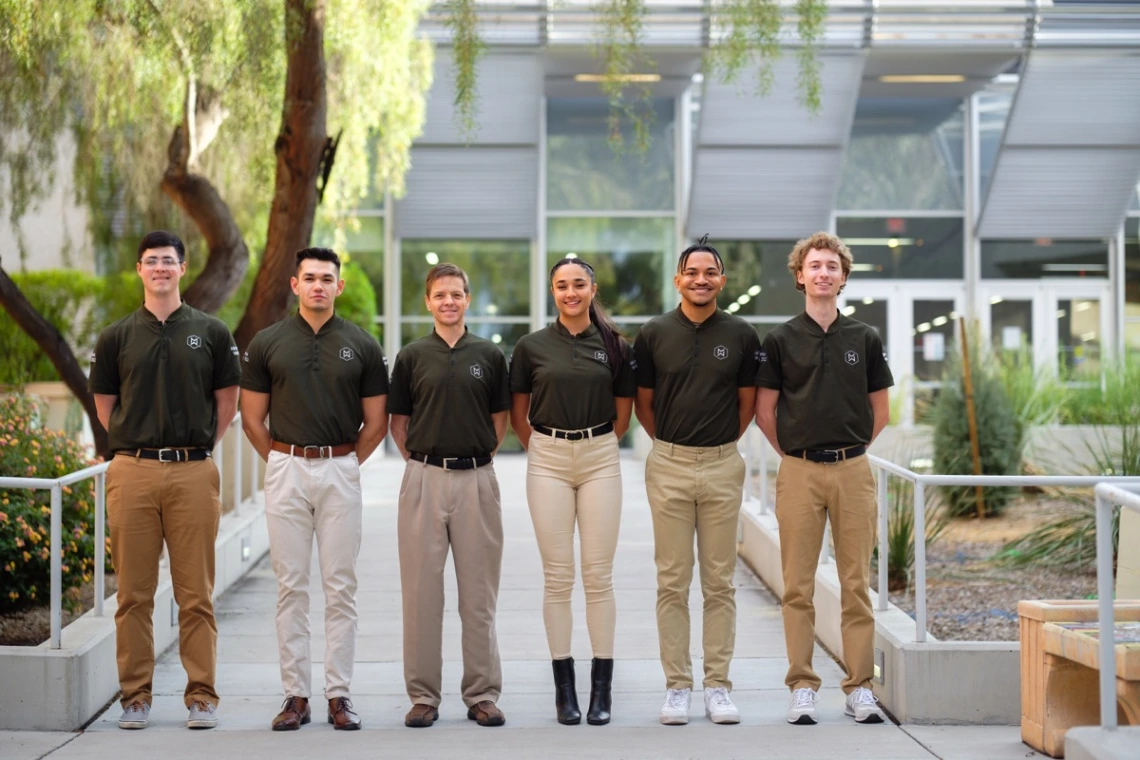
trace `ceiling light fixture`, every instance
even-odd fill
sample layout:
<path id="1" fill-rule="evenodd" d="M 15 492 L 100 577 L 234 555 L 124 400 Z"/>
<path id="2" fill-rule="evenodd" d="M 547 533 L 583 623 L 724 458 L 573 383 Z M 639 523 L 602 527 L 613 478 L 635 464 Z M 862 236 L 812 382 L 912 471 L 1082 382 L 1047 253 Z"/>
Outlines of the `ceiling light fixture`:
<path id="1" fill-rule="evenodd" d="M 581 74 L 575 75 L 574 79 L 578 82 L 597 83 L 614 82 L 635 83 L 655 83 L 661 80 L 661 74 L 643 73 L 633 73 L 629 74 L 614 75 L 596 74 Z"/>
<path id="2" fill-rule="evenodd" d="M 955 74 L 914 74 L 912 75 L 884 75 L 879 77 L 879 81 L 884 83 L 901 84 L 941 84 L 960 83 L 966 80 L 965 75 Z"/>

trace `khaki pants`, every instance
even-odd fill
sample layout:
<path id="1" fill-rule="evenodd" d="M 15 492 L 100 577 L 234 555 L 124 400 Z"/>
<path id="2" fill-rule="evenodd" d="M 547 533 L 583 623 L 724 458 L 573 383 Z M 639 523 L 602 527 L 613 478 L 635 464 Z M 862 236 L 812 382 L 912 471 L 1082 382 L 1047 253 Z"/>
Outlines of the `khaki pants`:
<path id="1" fill-rule="evenodd" d="M 583 586 L 585 591 L 587 624 L 594 657 L 612 659 L 614 650 L 615 608 L 612 573 L 620 523 L 622 488 L 617 437 L 612 432 L 597 438 L 571 441 L 536 433 L 530 437 L 526 486 L 528 502 L 543 563 L 545 583 L 543 614 L 552 660 L 571 657 L 572 612 L 571 597 L 575 576 L 574 545 L 575 522 L 579 528 Z"/>
<path id="2" fill-rule="evenodd" d="M 219 699 L 215 689 L 217 629 L 213 610 L 212 595 L 215 573 L 215 546 L 221 510 L 218 471 L 211 459 L 194 462 L 162 462 L 119 455 L 112 459 L 106 475 L 106 497 L 112 556 L 118 584 L 115 620 L 118 673 L 124 707 L 137 699 L 151 704 L 155 657 L 153 633 L 154 598 L 159 578 L 159 561 L 164 541 L 167 547 L 174 595 L 179 608 L 179 653 L 188 677 L 184 698 L 186 706 L 199 699 L 216 705 Z"/>
<path id="3" fill-rule="evenodd" d="M 703 601 L 704 688 L 730 687 L 729 670 L 735 643 L 735 591 L 733 580 L 737 555 L 737 534 L 745 467 L 735 443 L 714 447 L 689 447 L 655 441 L 646 463 L 646 487 L 653 520 L 657 571 L 657 616 L 661 660 L 669 689 L 691 688 L 693 684 L 690 644 L 689 590 L 693 574 L 695 532 Z"/>
<path id="4" fill-rule="evenodd" d="M 321 459 L 306 459 L 271 450 L 267 462 L 265 478 L 265 504 L 272 566 L 279 585 L 276 622 L 281 680 L 285 696 L 311 698 L 312 685 L 311 648 L 309 620 L 312 547 L 315 535 L 325 606 L 325 698 L 348 697 L 353 673 L 358 618 L 356 608 L 357 580 L 355 566 L 361 542 L 362 506 L 359 465 L 355 454 Z"/>
<path id="5" fill-rule="evenodd" d="M 503 536 L 499 488 L 492 464 L 472 470 L 446 470 L 409 459 L 400 491 L 398 513 L 398 540 L 403 603 L 404 672 L 408 695 L 412 702 L 438 707 L 441 701 L 442 675 L 442 630 L 444 603 L 444 573 L 449 547 L 453 555 L 457 584 L 464 670 L 461 686 L 463 702 L 469 707 L 484 700 L 497 701 L 501 692 L 501 669 L 495 621 L 502 558 Z"/>
<path id="6" fill-rule="evenodd" d="M 815 578 L 826 520 L 830 519 L 841 592 L 841 628 L 843 662 L 847 675 L 841 686 L 847 694 L 857 687 L 868 686 L 873 677 L 874 617 L 869 596 L 869 565 L 876 539 L 876 484 L 866 455 L 835 464 L 821 464 L 786 456 L 781 461 L 777 478 L 776 513 L 779 526 L 784 592 L 782 606 L 787 650 L 790 667 L 785 681 L 791 690 L 805 687 L 818 690 L 822 681 L 812 668 L 815 615 L 813 602 Z"/>

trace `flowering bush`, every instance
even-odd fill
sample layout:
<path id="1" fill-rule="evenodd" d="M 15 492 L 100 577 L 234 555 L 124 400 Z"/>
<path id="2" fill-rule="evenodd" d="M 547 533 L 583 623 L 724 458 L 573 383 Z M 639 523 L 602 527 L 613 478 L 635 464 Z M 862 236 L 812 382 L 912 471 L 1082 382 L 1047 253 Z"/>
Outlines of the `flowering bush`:
<path id="1" fill-rule="evenodd" d="M 48 602 L 50 594 L 50 490 L 0 489 L 0 612 Z M 0 476 L 55 478 L 94 464 L 78 444 L 55 431 L 44 429 L 41 424 L 42 415 L 36 404 L 25 396 L 10 395 L 0 399 Z M 94 570 L 94 481 L 88 480 L 62 489 L 62 585 L 64 605 L 74 610 L 80 603 L 80 587 L 91 580 Z"/>

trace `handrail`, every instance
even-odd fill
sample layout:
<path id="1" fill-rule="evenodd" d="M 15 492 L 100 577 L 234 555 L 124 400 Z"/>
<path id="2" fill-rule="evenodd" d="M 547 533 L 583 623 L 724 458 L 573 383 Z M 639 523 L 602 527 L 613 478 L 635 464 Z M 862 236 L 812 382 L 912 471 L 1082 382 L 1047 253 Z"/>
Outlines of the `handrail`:
<path id="1" fill-rule="evenodd" d="M 95 480 L 94 524 L 95 535 L 94 614 L 100 617 L 104 616 L 106 544 L 105 479 L 110 462 L 103 462 L 64 475 L 58 478 L 38 478 L 0 477 L 0 488 L 43 490 L 51 490 L 49 551 L 50 555 L 50 627 L 49 648 L 57 649 L 61 648 L 62 618 L 62 488 L 91 478 Z M 251 461 L 251 472 L 256 473 L 258 455 L 241 431 L 241 417 L 239 411 L 223 436 L 233 433 L 238 446 L 233 458 L 232 472 L 227 471 L 225 458 L 220 456 L 223 440 L 219 438 L 214 449 L 214 461 L 222 478 L 221 486 L 225 485 L 227 476 L 233 480 L 233 513 L 237 513 L 243 498 L 242 457 L 244 448 L 248 450 Z M 258 492 L 257 480 L 255 476 L 251 480 L 250 499 Z"/>
<path id="2" fill-rule="evenodd" d="M 1140 494 L 1103 481 L 1094 490 L 1096 501 L 1096 537 L 1099 655 L 1099 684 L 1101 719 L 1101 726 L 1114 731 L 1117 727 L 1115 630 L 1112 555 L 1112 514 L 1116 505 L 1140 512 Z"/>

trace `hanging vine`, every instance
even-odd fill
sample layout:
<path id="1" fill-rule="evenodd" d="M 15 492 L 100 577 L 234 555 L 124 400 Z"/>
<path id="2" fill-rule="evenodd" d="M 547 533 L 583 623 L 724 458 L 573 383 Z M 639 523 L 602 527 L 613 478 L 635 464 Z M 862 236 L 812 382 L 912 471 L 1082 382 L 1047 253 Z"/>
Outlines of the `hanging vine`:
<path id="1" fill-rule="evenodd" d="M 472 142 L 478 130 L 478 110 L 477 65 L 486 48 L 485 41 L 480 37 L 478 26 L 478 13 L 475 0 L 448 0 L 448 11 L 445 22 L 452 36 L 454 83 L 454 110 L 456 127 L 468 143 Z"/>
<path id="2" fill-rule="evenodd" d="M 821 65 L 818 55 L 818 44 L 823 37 L 828 7 L 827 0 L 797 0 L 796 9 L 798 18 L 797 29 L 801 44 L 797 51 L 799 66 L 798 82 L 801 101 L 810 112 L 818 113 L 821 107 L 822 99 Z"/>
<path id="3" fill-rule="evenodd" d="M 595 54 L 603 61 L 603 74 L 600 86 L 609 101 L 610 110 L 607 122 L 609 143 L 616 154 L 629 151 L 622 126 L 628 123 L 633 131 L 633 151 L 643 154 L 648 148 L 651 140 L 650 131 L 654 117 L 651 100 L 652 90 L 648 79 L 656 70 L 656 65 L 645 53 L 642 41 L 642 33 L 647 10 L 645 0 L 604 0 L 598 10 L 600 17 L 599 39 L 595 47 Z"/>

